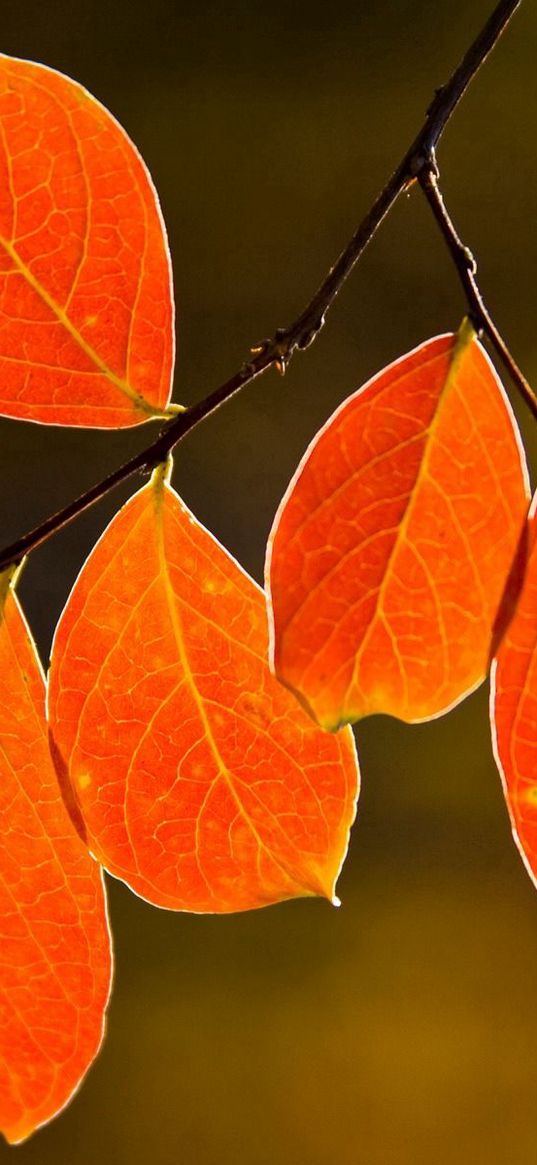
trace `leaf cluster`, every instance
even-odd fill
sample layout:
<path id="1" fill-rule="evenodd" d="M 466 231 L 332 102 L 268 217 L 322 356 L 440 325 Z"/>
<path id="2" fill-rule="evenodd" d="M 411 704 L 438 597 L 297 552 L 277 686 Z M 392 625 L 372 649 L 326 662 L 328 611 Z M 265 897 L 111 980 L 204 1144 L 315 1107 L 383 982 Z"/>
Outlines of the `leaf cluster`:
<path id="1" fill-rule="evenodd" d="M 298 896 L 322 895 L 332 901 L 356 809 L 360 773 L 350 723 L 379 711 L 412 723 L 445 714 L 492 672 L 492 731 L 515 837 L 531 875 L 537 878 L 537 785 L 534 768 L 537 687 L 534 522 L 522 444 L 503 386 L 470 321 L 456 332 L 430 339 L 386 368 L 340 405 L 309 446 L 277 511 L 268 544 L 264 593 L 188 510 L 171 486 L 172 460 L 168 455 L 108 526 L 80 572 L 57 626 L 46 680 L 16 595 L 18 572 L 9 567 L 0 576 L 0 922 L 2 929 L 0 1067 L 0 1126 L 10 1143 L 23 1140 L 65 1106 L 96 1055 L 102 1040 L 112 968 L 103 868 L 160 908 L 204 913 L 248 910 Z M 170 400 L 174 352 L 174 309 L 167 241 L 155 191 L 139 154 L 110 114 L 76 83 L 44 67 L 4 57 L 0 59 L 0 413 L 46 424 L 116 429 L 155 421 L 175 425 L 182 409 Z"/>

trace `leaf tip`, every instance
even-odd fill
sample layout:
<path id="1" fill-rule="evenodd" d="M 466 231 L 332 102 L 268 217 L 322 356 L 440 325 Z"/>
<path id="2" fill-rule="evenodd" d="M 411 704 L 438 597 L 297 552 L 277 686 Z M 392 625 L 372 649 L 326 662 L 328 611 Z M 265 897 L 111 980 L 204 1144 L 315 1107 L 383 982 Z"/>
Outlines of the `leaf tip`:
<path id="1" fill-rule="evenodd" d="M 324 868 L 317 866 L 309 871 L 309 877 L 304 880 L 304 888 L 302 892 L 304 896 L 322 898 L 332 906 L 337 908 L 341 907 L 341 900 L 336 893 L 337 882 L 345 859 L 347 850 L 347 845 L 344 853 L 338 855 L 337 866 L 332 858 Z"/>

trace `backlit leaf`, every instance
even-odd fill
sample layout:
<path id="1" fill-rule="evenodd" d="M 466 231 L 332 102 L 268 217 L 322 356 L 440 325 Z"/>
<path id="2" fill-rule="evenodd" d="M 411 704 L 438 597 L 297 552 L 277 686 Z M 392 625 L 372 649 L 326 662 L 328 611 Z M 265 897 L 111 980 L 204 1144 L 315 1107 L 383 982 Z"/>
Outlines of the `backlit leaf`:
<path id="1" fill-rule="evenodd" d="M 48 423 L 113 428 L 135 425 L 161 413 L 169 399 L 173 354 L 173 315 L 170 265 L 164 228 L 152 182 L 138 153 L 114 118 L 80 85 L 44 66 L 0 56 L 0 411 L 3 415 Z"/>
<path id="2" fill-rule="evenodd" d="M 11 1143 L 21 1141 L 65 1106 L 97 1053 L 102 1040 L 111 973 L 111 955 L 102 875 L 74 828 L 64 804 L 48 747 L 44 712 L 45 688 L 33 644 L 17 603 L 3 576 L 0 622 L 0 1128 Z"/>
<path id="3" fill-rule="evenodd" d="M 491 670 L 491 716 L 494 750 L 501 776 L 515 840 L 532 879 L 537 886 L 537 545 L 535 541 L 537 496 L 533 499 L 528 530 L 529 558 L 524 583 L 515 613 L 499 649 Z"/>
<path id="4" fill-rule="evenodd" d="M 52 734 L 85 823 L 90 848 L 109 870 L 149 901 L 174 909 L 215 912 L 244 910 L 295 896 L 319 894 L 332 898 L 355 810 L 357 766 L 352 735 L 347 730 L 332 739 L 316 728 L 291 695 L 276 682 L 268 669 L 266 619 L 262 592 L 182 504 L 159 472 L 116 516 L 82 570 L 57 629 L 51 660 L 49 711 Z"/>
<path id="5" fill-rule="evenodd" d="M 329 729 L 378 711 L 416 722 L 443 713 L 484 679 L 489 659 L 492 629 L 528 504 L 526 473 L 519 438 L 502 386 L 468 323 L 459 334 L 434 338 L 392 364 L 341 405 L 310 445 L 281 503 L 270 538 L 267 565 L 272 663 L 278 677 L 300 696 L 320 724 Z"/>

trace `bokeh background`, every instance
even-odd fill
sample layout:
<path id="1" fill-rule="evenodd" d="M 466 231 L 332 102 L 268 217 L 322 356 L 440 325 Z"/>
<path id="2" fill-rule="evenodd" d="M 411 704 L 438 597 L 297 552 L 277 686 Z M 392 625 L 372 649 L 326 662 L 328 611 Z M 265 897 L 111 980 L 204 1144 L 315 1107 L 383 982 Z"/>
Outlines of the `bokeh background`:
<path id="1" fill-rule="evenodd" d="M 71 1107 L 20 1149 L 0 1148 L 0 1160 L 29 1165 L 173 1165 L 429 1165 L 532 1165 L 537 1159 L 537 898 L 514 847 L 488 737 L 486 690 L 482 689 L 446 719 L 413 729 L 379 716 L 357 727 L 364 787 L 347 863 L 340 881 L 341 911 L 319 901 L 300 901 L 228 918 L 175 915 L 150 908 L 117 883 L 109 884 L 117 967 L 105 1048 Z M 122 122 L 146 158 L 160 194 L 172 248 L 179 313 L 176 400 L 194 401 L 238 368 L 251 345 L 294 317 L 350 235 L 420 124 L 425 108 L 492 7 L 492 0 L 308 0 L 114 0 L 27 0 L 2 6 L 1 51 L 45 62 L 82 81 Z M 307 442 L 337 404 L 378 368 L 428 336 L 458 326 L 463 307 L 456 277 L 417 191 L 398 205 L 347 285 L 314 348 L 294 361 L 284 381 L 273 371 L 193 433 L 178 451 L 174 481 L 188 505 L 260 580 L 266 539 L 276 505 Z M 537 10 L 528 0 L 463 102 L 443 140 L 439 158 L 446 197 L 465 240 L 475 249 L 485 295 L 521 366 L 537 384 L 537 194 Z M 57 430 L 5 420 L 0 424 L 2 543 L 13 539 L 140 448 L 151 430 L 117 434 Z M 54 626 L 79 566 L 128 489 L 109 498 L 32 556 L 22 581 L 22 597 L 45 659 Z M 535 463 L 536 427 L 515 403 Z"/>

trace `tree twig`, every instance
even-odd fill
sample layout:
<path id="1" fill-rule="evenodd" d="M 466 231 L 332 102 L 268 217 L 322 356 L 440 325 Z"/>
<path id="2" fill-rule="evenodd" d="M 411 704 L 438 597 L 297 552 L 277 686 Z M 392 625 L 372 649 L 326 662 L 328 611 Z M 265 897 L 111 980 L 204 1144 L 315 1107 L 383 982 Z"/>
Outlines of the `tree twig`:
<path id="1" fill-rule="evenodd" d="M 490 315 L 477 282 L 477 264 L 472 252 L 461 240 L 446 207 L 438 182 L 439 174 L 433 149 L 429 161 L 421 170 L 418 180 L 440 230 L 457 270 L 467 302 L 470 316 L 477 331 L 486 335 L 537 421 L 537 398 L 513 357 Z"/>
<path id="2" fill-rule="evenodd" d="M 466 90 L 520 4 L 522 0 L 500 0 L 447 83 L 437 90 L 422 127 L 392 175 L 372 205 L 349 242 L 304 310 L 290 326 L 278 330 L 272 339 L 264 341 L 251 350 L 251 358 L 231 377 L 206 397 L 179 414 L 165 426 L 154 442 L 107 477 L 28 533 L 0 552 L 0 571 L 20 560 L 121 483 L 138 472 L 150 470 L 167 456 L 177 443 L 201 421 L 212 413 L 225 401 L 273 365 L 283 373 L 295 351 L 307 348 L 317 336 L 340 289 L 381 223 L 402 192 L 423 173 L 422 187 L 427 194 L 425 178 L 431 171 L 431 158 L 447 124 Z M 480 315 L 481 325 L 500 352 L 499 343 L 505 350 L 501 358 L 508 357 L 517 368 L 487 314 Z M 450 236 L 450 249 L 462 278 L 461 257 Z M 516 384 L 521 387 L 522 374 L 512 375 Z M 438 218 L 447 242 L 445 220 Z"/>

